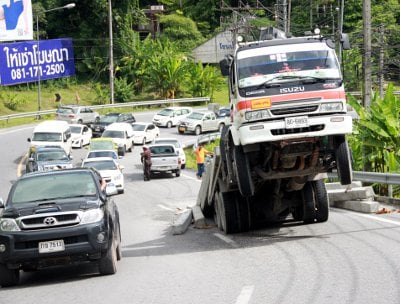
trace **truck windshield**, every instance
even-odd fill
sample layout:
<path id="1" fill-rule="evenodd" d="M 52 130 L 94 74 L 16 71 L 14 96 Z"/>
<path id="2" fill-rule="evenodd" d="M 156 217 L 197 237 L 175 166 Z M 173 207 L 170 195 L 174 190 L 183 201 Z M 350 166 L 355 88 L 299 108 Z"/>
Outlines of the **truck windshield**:
<path id="1" fill-rule="evenodd" d="M 267 82 L 274 84 L 296 80 L 296 77 L 303 79 L 308 77 L 322 79 L 341 79 L 341 75 L 339 65 L 334 50 L 330 49 L 323 43 L 311 43 L 262 47 L 255 49 L 248 49 L 238 52 L 237 57 L 238 83 L 240 88 L 259 85 Z"/>

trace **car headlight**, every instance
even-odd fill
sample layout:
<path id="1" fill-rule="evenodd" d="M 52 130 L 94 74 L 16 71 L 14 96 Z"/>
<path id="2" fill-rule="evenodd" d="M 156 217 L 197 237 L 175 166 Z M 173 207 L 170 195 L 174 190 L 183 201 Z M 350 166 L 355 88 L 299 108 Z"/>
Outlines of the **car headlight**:
<path id="1" fill-rule="evenodd" d="M 341 102 L 333 102 L 331 103 L 327 103 L 321 104 L 320 109 L 321 112 L 342 112 L 343 110 L 343 103 Z"/>
<path id="2" fill-rule="evenodd" d="M 104 212 L 100 209 L 92 209 L 82 213 L 81 221 L 80 223 L 82 224 L 86 224 L 98 222 L 102 220 L 104 216 Z"/>
<path id="3" fill-rule="evenodd" d="M 0 231 L 7 232 L 16 231 L 20 231 L 20 229 L 15 220 L 10 218 L 3 218 L 1 219 L 0 220 Z"/>
<path id="4" fill-rule="evenodd" d="M 271 117 L 270 116 L 268 110 L 257 110 L 259 111 L 254 111 L 246 112 L 245 115 L 246 120 L 252 121 L 255 120 L 259 120 L 267 118 Z"/>

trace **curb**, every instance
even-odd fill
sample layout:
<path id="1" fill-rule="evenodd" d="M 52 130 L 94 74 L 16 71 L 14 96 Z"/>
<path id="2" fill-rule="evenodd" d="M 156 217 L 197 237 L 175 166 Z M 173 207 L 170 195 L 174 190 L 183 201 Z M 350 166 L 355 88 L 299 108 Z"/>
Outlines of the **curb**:
<path id="1" fill-rule="evenodd" d="M 186 209 L 181 213 L 177 214 L 174 219 L 172 226 L 172 231 L 173 235 L 179 235 L 185 233 L 192 221 L 193 216 L 192 213 L 192 209 Z"/>

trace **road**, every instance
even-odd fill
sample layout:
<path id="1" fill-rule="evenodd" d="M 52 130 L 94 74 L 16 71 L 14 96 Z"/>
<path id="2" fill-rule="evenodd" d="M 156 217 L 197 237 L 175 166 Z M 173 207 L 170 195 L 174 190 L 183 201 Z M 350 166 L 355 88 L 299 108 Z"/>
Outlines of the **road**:
<path id="1" fill-rule="evenodd" d="M 139 158 L 140 146 L 135 146 L 134 151 L 126 155 L 121 161 L 125 168 L 126 188 L 125 193 L 115 197 L 121 214 L 122 246 L 123 259 L 118 262 L 118 272 L 111 276 L 99 276 L 95 267 L 89 265 L 69 268 L 61 268 L 22 274 L 20 286 L 0 289 L 0 303 L 20 304 L 25 303 L 73 303 L 77 304 L 106 303 L 130 304 L 135 303 L 218 304 L 233 303 L 237 304 L 292 303 L 400 303 L 400 213 L 369 215 L 331 208 L 329 222 L 310 225 L 302 225 L 289 221 L 277 226 L 262 227 L 251 232 L 226 236 L 217 229 L 210 220 L 208 229 L 197 229 L 190 227 L 184 235 L 171 235 L 171 224 L 176 213 L 195 203 L 200 184 L 193 171 L 184 169 L 181 177 L 161 177 L 144 183 Z M 1 160 L 0 195 L 5 198 L 12 181 L 17 178 L 17 166 L 29 147 L 25 139 L 31 135 L 32 126 L 0 131 Z M 178 136 L 175 129 L 161 129 L 161 136 Z M 72 153 L 77 164 L 83 156 L 84 149 Z M 185 140 L 193 140 L 190 136 L 181 137 Z M 145 115 L 137 120 L 148 119 Z"/>

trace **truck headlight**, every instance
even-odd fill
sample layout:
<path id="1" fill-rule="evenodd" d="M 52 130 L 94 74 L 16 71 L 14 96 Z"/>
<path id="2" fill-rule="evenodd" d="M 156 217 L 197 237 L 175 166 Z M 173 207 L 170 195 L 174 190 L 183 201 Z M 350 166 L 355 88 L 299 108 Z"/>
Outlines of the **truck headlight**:
<path id="1" fill-rule="evenodd" d="M 270 116 L 268 110 L 260 110 L 256 111 L 250 111 L 245 113 L 245 116 L 246 120 L 252 121 L 253 120 L 259 120 L 267 118 L 271 117 Z"/>
<path id="2" fill-rule="evenodd" d="M 0 231 L 7 232 L 16 231 L 20 231 L 20 229 L 15 220 L 10 218 L 3 218 L 1 219 L 0 220 Z"/>
<path id="3" fill-rule="evenodd" d="M 341 102 L 333 102 L 331 103 L 327 103 L 321 104 L 320 108 L 320 112 L 342 112 L 343 110 L 343 103 Z"/>
<path id="4" fill-rule="evenodd" d="M 100 209 L 93 209 L 83 212 L 81 219 L 81 224 L 86 224 L 98 222 L 102 220 L 104 216 L 104 214 L 102 210 Z"/>

